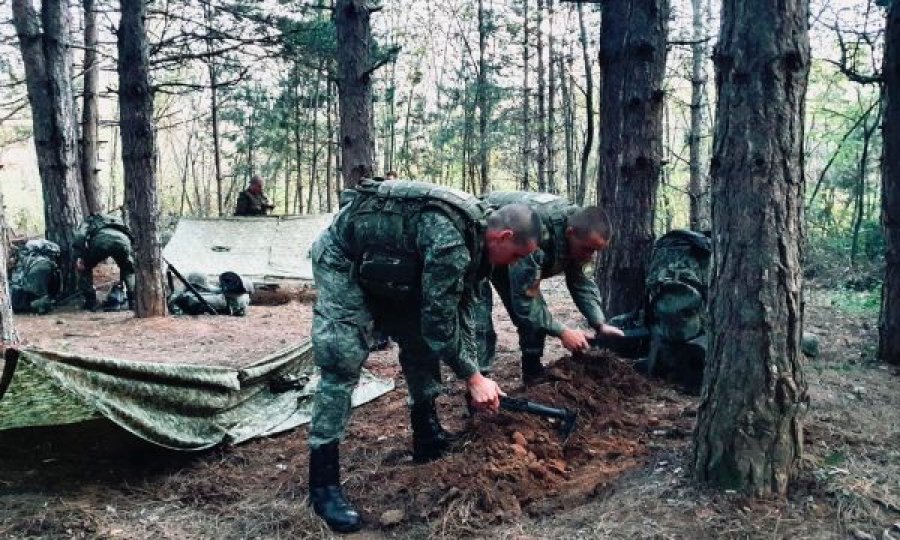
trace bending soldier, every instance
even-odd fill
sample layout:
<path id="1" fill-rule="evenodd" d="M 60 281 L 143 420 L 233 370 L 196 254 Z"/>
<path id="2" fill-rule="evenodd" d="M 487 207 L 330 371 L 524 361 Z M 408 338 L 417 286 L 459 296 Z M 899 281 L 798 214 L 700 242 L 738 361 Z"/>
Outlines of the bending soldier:
<path id="1" fill-rule="evenodd" d="M 495 354 L 496 336 L 491 318 L 492 302 L 491 283 L 496 288 L 511 319 L 517 328 L 522 356 L 522 379 L 527 386 L 540 380 L 544 372 L 541 360 L 547 335 L 558 337 L 569 351 L 583 351 L 589 347 L 586 334 L 580 330 L 566 327 L 552 316 L 540 292 L 540 280 L 564 273 L 567 287 L 577 307 L 598 334 L 621 335 L 621 330 L 605 323 L 598 286 L 584 273 L 584 266 L 593 259 L 596 252 L 607 247 L 611 235 L 609 221 L 605 212 L 597 207 L 580 208 L 555 195 L 543 193 L 517 192 L 495 192 L 484 198 L 491 206 L 502 208 L 514 204 L 528 205 L 541 219 L 542 237 L 539 250 L 511 265 L 494 267 L 490 275 L 490 284 L 486 281 L 481 284 L 478 318 L 480 369 L 489 373 Z"/>
<path id="2" fill-rule="evenodd" d="M 414 458 L 417 463 L 437 458 L 452 447 L 455 438 L 441 427 L 434 404 L 440 390 L 440 362 L 447 364 L 467 385 L 474 408 L 497 411 L 501 390 L 495 382 L 479 373 L 473 321 L 476 284 L 486 276 L 491 264 L 509 264 L 535 250 L 541 229 L 534 213 L 524 205 L 510 205 L 491 214 L 483 203 L 471 195 L 432 184 L 403 181 L 374 182 L 365 180 L 354 190 L 341 193 L 347 201 L 331 225 L 316 241 L 310 251 L 317 294 L 312 334 L 314 356 L 322 374 L 315 397 L 309 437 L 310 457 L 310 501 L 316 513 L 334 530 L 346 533 L 361 528 L 360 516 L 343 495 L 339 479 L 339 444 L 349 419 L 352 392 L 359 379 L 361 366 L 367 357 L 375 324 L 400 345 L 399 361 L 408 385 Z"/>
<path id="3" fill-rule="evenodd" d="M 122 220 L 113 215 L 93 214 L 86 218 L 76 231 L 73 243 L 73 249 L 76 260 L 76 269 L 79 275 L 79 289 L 84 297 L 83 309 L 93 310 L 97 308 L 97 295 L 93 285 L 93 270 L 99 263 L 111 257 L 119 268 L 120 280 L 125 283 L 128 308 L 133 310 L 135 279 L 135 272 L 131 233 Z"/>
<path id="4" fill-rule="evenodd" d="M 16 313 L 31 313 L 46 314 L 53 308 L 55 300 L 61 289 L 61 276 L 59 268 L 59 262 L 60 250 L 57 244 L 48 240 L 38 239 L 29 241 L 17 251 L 15 266 L 10 275 L 10 293 L 12 310 Z"/>

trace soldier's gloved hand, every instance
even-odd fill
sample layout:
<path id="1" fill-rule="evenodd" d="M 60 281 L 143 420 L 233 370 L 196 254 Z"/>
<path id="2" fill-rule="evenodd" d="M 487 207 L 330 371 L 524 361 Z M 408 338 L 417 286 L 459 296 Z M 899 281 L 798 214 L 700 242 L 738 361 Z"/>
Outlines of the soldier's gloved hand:
<path id="1" fill-rule="evenodd" d="M 495 381 L 482 375 L 480 372 L 477 372 L 469 377 L 466 382 L 470 396 L 470 402 L 473 407 L 481 411 L 486 411 L 495 412 L 499 410 L 500 402 L 500 397 L 506 395 Z"/>
<path id="2" fill-rule="evenodd" d="M 587 338 L 584 332 L 578 330 L 565 328 L 560 335 L 560 339 L 564 347 L 571 352 L 581 352 L 586 350 L 590 347 Z"/>
<path id="3" fill-rule="evenodd" d="M 624 332 L 620 328 L 610 325 L 602 323 L 595 327 L 596 332 L 598 335 L 611 336 L 615 336 L 620 337 L 624 336 Z"/>

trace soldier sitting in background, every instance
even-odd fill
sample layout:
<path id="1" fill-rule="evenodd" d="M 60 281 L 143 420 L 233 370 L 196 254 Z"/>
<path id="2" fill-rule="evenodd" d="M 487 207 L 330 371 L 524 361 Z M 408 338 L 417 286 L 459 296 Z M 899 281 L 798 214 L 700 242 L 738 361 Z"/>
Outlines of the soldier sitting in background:
<path id="1" fill-rule="evenodd" d="M 275 207 L 264 193 L 264 182 L 261 176 L 255 174 L 251 179 L 248 188 L 239 194 L 236 205 L 234 215 L 237 216 L 264 216 Z"/>
<path id="2" fill-rule="evenodd" d="M 252 285 L 246 280 L 234 272 L 225 272 L 219 276 L 219 287 L 210 286 L 205 276 L 199 273 L 189 273 L 186 279 L 200 295 L 206 303 L 215 310 L 217 314 L 240 316 L 245 316 L 250 302 L 249 294 L 252 290 Z M 195 294 L 185 287 L 171 293 L 167 299 L 168 309 L 174 315 L 186 314 L 191 315 L 209 314 L 208 308 L 199 300 Z"/>
<path id="3" fill-rule="evenodd" d="M 128 309 L 133 309 L 134 305 L 135 267 L 131 233 L 122 220 L 115 216 L 103 214 L 92 214 L 77 228 L 72 248 L 76 261 L 75 265 L 79 275 L 79 289 L 84 297 L 83 309 L 93 310 L 97 308 L 97 295 L 93 285 L 93 268 L 111 256 L 119 268 L 120 280 L 125 283 Z"/>
<path id="4" fill-rule="evenodd" d="M 58 245 L 51 241 L 42 239 L 29 241 L 16 252 L 16 263 L 10 275 L 10 293 L 12 309 L 16 313 L 30 313 L 45 314 L 51 311 L 54 306 L 54 302 L 60 291 L 61 285 L 61 275 L 59 267 L 60 250 Z"/>

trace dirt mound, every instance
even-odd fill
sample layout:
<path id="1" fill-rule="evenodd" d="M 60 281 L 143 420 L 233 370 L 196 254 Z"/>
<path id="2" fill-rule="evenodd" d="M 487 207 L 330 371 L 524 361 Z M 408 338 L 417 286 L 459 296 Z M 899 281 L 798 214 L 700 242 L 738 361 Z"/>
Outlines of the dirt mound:
<path id="1" fill-rule="evenodd" d="M 369 474 L 363 484 L 370 510 L 369 520 L 376 523 L 384 511 L 397 510 L 412 518 L 466 523 L 463 513 L 479 522 L 510 520 L 524 513 L 535 515 L 579 504 L 598 492 L 613 479 L 643 463 L 643 457 L 648 455 L 648 440 L 655 435 L 686 435 L 689 419 L 683 418 L 684 406 L 675 405 L 662 409 L 656 414 L 647 414 L 655 388 L 623 361 L 605 354 L 593 354 L 576 359 L 564 358 L 550 368 L 550 381 L 529 389 L 519 396 L 549 405 L 578 410 L 576 431 L 565 442 L 559 433 L 557 424 L 539 416 L 501 411 L 496 416 L 478 415 L 472 422 L 467 442 L 461 451 L 439 461 L 419 466 L 383 466 Z"/>

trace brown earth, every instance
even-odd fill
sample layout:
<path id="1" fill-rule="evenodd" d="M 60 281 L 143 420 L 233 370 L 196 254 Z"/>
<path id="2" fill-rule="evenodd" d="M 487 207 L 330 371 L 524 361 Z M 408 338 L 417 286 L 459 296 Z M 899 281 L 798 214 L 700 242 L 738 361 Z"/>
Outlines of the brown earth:
<path id="1" fill-rule="evenodd" d="M 900 517 L 900 393 L 891 371 L 871 363 L 874 328 L 871 316 L 841 314 L 813 294 L 808 309 L 810 322 L 824 333 L 822 357 L 806 366 L 811 398 L 804 468 L 787 501 L 762 501 L 695 488 L 690 482 L 690 435 L 697 402 L 666 386 L 641 380 L 623 361 L 601 354 L 575 359 L 567 357 L 556 342 L 549 343 L 545 359 L 556 359 L 550 381 L 524 392 L 519 386 L 515 333 L 498 308 L 499 354 L 495 377 L 510 394 L 580 410 L 577 430 L 566 443 L 546 419 L 513 413 L 467 417 L 459 383 L 451 383 L 439 406 L 447 428 L 468 432 L 467 442 L 458 453 L 424 466 L 411 464 L 405 390 L 396 360 L 396 347 L 370 358 L 366 365 L 382 375 L 396 378 L 398 390 L 355 412 L 342 453 L 345 488 L 368 522 L 360 538 L 490 537 L 507 538 L 839 538 L 869 534 L 881 540 L 900 539 L 900 532 L 888 530 Z M 304 430 L 199 454 L 182 454 L 159 450 L 101 421 L 70 426 L 0 432 L 0 538 L 320 538 L 329 534 L 305 506 L 306 451 Z M 294 301 L 277 307 L 253 306 L 248 319 L 206 316 L 138 322 L 126 314 L 62 313 L 43 318 L 17 318 L 20 330 L 31 342 L 138 359 L 248 362 L 308 334 L 311 305 Z M 556 315 L 573 325 L 580 318 L 556 281 L 545 287 Z"/>

